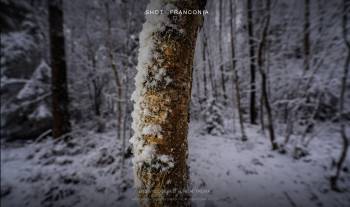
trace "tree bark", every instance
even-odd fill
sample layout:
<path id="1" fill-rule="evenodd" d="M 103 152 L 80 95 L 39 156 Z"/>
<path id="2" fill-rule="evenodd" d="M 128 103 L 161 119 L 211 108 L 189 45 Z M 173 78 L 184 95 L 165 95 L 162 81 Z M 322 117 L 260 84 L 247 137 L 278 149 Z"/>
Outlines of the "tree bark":
<path id="1" fill-rule="evenodd" d="M 350 7 L 350 2 L 347 0 L 343 0 L 343 4 L 342 27 L 342 34 L 345 45 L 346 45 L 347 53 L 346 62 L 345 60 L 343 75 L 341 81 L 341 88 L 339 104 L 339 114 L 340 130 L 340 134 L 343 142 L 342 149 L 339 159 L 336 164 L 336 171 L 335 175 L 331 177 L 330 182 L 331 180 L 331 188 L 334 190 L 339 191 L 338 187 L 337 182 L 339 178 L 342 167 L 347 156 L 349 145 L 349 141 L 346 132 L 346 120 L 344 111 L 345 97 L 348 76 L 349 72 L 350 64 L 350 41 L 348 38 L 348 31 L 347 27 L 348 23 L 348 19 L 347 15 L 349 11 Z"/>
<path id="2" fill-rule="evenodd" d="M 51 48 L 51 56 L 52 90 L 53 133 L 53 137 L 57 138 L 71 131 L 69 111 L 69 103 L 67 77 L 67 67 L 65 53 L 65 44 L 63 24 L 63 4 L 62 0 L 58 0 L 54 1 L 49 1 L 49 28 Z"/>
<path id="3" fill-rule="evenodd" d="M 243 117 L 241 106 L 241 98 L 239 84 L 239 78 L 236 66 L 236 65 L 235 44 L 236 40 L 234 35 L 236 26 L 236 19 L 233 13 L 233 6 L 232 1 L 234 1 L 235 0 L 230 0 L 230 18 L 231 16 L 230 23 L 231 44 L 231 56 L 233 76 L 233 85 L 235 89 L 235 95 L 236 103 L 237 111 L 239 120 L 239 124 L 241 133 L 241 137 L 242 141 L 246 141 L 247 137 L 245 131 Z M 236 4 L 235 7 L 236 9 Z"/>
<path id="4" fill-rule="evenodd" d="M 250 120 L 251 124 L 256 124 L 257 111 L 256 110 L 256 82 L 255 77 L 256 73 L 255 64 L 256 61 L 255 52 L 254 32 L 253 21 L 252 0 L 247 0 L 247 16 L 248 36 L 249 49 L 250 67 L 250 116 Z"/>
<path id="5" fill-rule="evenodd" d="M 189 115 L 189 107 L 191 92 L 193 58 L 198 29 L 202 25 L 203 17 L 198 15 L 184 15 L 180 16 L 163 14 L 156 18 L 146 15 L 146 21 L 140 36 L 140 45 L 136 81 L 136 88 L 132 98 L 135 102 L 133 114 L 133 125 L 134 135 L 130 141 L 133 145 L 135 181 L 141 206 L 190 206 L 190 196 L 187 190 L 189 176 L 186 160 L 188 155 L 187 138 Z M 201 9 L 199 0 L 176 0 L 171 2 L 177 9 Z M 152 0 L 148 8 L 157 9 L 165 9 L 168 1 L 160 0 Z"/>

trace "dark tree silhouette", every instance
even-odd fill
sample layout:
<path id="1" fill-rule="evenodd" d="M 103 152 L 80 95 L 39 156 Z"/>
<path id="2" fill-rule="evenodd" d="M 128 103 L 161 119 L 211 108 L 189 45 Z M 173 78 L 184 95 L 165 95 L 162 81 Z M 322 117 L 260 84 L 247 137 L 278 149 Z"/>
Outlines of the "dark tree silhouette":
<path id="1" fill-rule="evenodd" d="M 49 29 L 50 35 L 51 53 L 52 87 L 52 103 L 53 125 L 53 137 L 57 138 L 69 132 L 71 128 L 69 120 L 69 112 L 68 107 L 69 103 L 67 83 L 67 68 L 65 56 L 65 45 L 63 23 L 63 9 L 62 11 L 63 4 L 62 0 L 55 0 L 53 1 L 49 1 Z"/>

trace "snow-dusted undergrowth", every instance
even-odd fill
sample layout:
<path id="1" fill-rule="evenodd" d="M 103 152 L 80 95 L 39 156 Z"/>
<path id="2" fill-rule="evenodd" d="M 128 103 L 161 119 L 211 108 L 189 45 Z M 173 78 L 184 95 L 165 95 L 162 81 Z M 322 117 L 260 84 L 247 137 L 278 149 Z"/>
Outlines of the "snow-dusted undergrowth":
<path id="1" fill-rule="evenodd" d="M 197 207 L 208 206 L 238 206 L 245 207 L 260 206 L 264 207 L 299 206 L 317 207 L 321 206 L 344 207 L 350 205 L 350 192 L 338 193 L 330 191 L 327 179 L 331 171 L 330 167 L 331 159 L 339 155 L 340 145 L 337 141 L 339 136 L 336 127 L 323 126 L 323 132 L 309 144 L 311 154 L 299 160 L 293 159 L 290 152 L 284 155 L 271 151 L 268 140 L 258 132 L 258 127 L 247 126 L 248 141 L 243 143 L 236 135 L 228 132 L 221 136 L 201 135 L 203 125 L 195 121 L 190 127 L 189 138 L 189 159 L 192 199 Z M 63 205 L 84 207 L 97 206 L 137 206 L 135 190 L 133 187 L 132 166 L 130 159 L 126 159 L 126 165 L 123 173 L 121 167 L 121 161 L 120 141 L 115 138 L 115 133 L 112 131 L 101 134 L 90 132 L 74 132 L 74 138 L 66 143 L 49 139 L 36 143 L 21 145 L 2 145 L 1 152 L 1 206 L 59 206 Z M 348 172 L 342 172 L 341 187 L 345 188 L 350 186 L 350 176 Z M 172 163 L 171 158 L 161 155 L 158 159 L 165 163 Z M 346 167 L 350 165 L 348 157 Z M 152 153 L 144 152 L 147 156 Z M 227 127 L 232 124 L 226 123 Z"/>

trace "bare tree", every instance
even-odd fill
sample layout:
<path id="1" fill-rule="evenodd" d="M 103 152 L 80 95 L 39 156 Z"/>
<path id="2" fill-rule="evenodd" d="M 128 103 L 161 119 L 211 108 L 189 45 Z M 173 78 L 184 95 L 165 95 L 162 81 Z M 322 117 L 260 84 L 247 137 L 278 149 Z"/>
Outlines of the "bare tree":
<path id="1" fill-rule="evenodd" d="M 49 2 L 49 28 L 51 48 L 52 91 L 52 100 L 53 122 L 53 137 L 56 138 L 61 136 L 67 133 L 71 130 L 70 119 L 68 107 L 69 107 L 69 102 L 67 80 L 67 70 L 65 50 L 65 44 L 63 24 L 63 4 L 62 0 L 55 0 Z"/>
<path id="2" fill-rule="evenodd" d="M 269 28 L 270 22 L 270 16 L 271 4 L 270 0 L 266 0 L 266 4 L 263 28 L 260 41 L 258 48 L 258 54 L 257 59 L 258 67 L 261 77 L 261 79 L 262 101 L 265 107 L 267 115 L 268 123 L 268 128 L 270 139 L 271 144 L 273 150 L 277 149 L 277 144 L 275 141 L 275 135 L 273 121 L 272 111 L 269 99 L 269 96 L 267 86 L 267 75 L 264 64 L 263 55 L 265 51 L 266 53 L 266 45 Z"/>

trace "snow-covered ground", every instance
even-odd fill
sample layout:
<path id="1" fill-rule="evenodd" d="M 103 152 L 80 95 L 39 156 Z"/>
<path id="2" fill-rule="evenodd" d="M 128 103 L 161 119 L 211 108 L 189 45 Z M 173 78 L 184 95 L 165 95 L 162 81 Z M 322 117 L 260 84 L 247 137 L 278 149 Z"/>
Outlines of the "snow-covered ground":
<path id="1" fill-rule="evenodd" d="M 193 203 L 198 207 L 220 206 L 265 207 L 302 206 L 309 207 L 316 206 L 333 207 L 350 206 L 350 191 L 338 193 L 329 190 L 328 178 L 331 172 L 330 165 L 333 158 L 337 157 L 340 150 L 340 138 L 335 128 L 329 127 L 309 144 L 310 155 L 297 160 L 293 159 L 289 151 L 285 154 L 271 151 L 268 139 L 259 133 L 257 127 L 247 126 L 248 142 L 241 142 L 233 132 L 220 136 L 201 135 L 202 125 L 198 122 L 193 122 L 190 127 L 189 138 L 189 160 Z M 65 142 L 49 139 L 37 143 L 17 144 L 1 144 L 1 206 L 7 207 L 26 206 L 122 206 L 137 206 L 135 191 L 133 187 L 132 167 L 130 158 L 126 159 L 125 169 L 122 165 L 120 149 L 121 144 L 112 130 L 101 134 L 77 129 L 73 134 L 74 139 Z M 350 189 L 350 172 L 342 172 L 340 187 Z M 350 163 L 349 156 L 346 162 L 347 167 Z"/>

